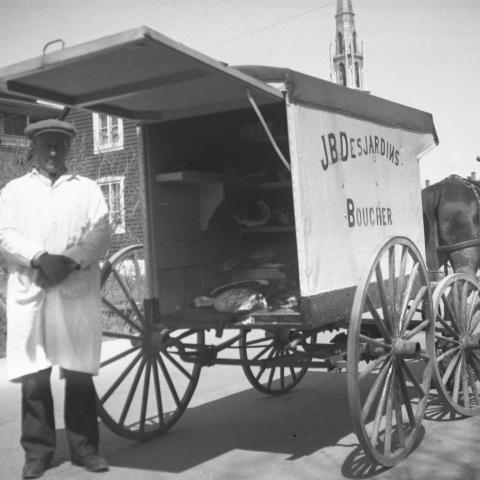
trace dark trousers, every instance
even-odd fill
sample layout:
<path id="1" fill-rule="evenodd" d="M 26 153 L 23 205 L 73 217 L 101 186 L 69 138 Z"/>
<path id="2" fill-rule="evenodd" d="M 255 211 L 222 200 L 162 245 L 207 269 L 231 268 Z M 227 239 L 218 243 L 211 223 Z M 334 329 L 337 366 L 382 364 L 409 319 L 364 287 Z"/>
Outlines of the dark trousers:
<path id="1" fill-rule="evenodd" d="M 56 444 L 54 413 L 53 401 L 50 384 L 51 368 L 22 377 L 22 423 L 21 444 L 25 451 L 26 459 L 40 459 L 53 457 Z M 66 432 L 71 456 L 81 457 L 98 451 L 99 436 L 96 407 L 95 391 L 91 374 L 63 370 L 65 382 L 65 394 L 64 417 Z"/>

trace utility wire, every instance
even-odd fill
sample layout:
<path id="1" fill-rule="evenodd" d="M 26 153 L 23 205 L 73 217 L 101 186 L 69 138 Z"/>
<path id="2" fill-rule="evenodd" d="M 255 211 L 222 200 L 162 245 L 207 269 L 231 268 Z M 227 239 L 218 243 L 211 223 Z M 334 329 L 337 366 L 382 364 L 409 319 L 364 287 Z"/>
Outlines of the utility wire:
<path id="1" fill-rule="evenodd" d="M 209 46 L 203 50 L 209 50 L 223 45 L 243 38 L 279 25 L 298 18 L 313 12 L 327 7 L 333 4 L 336 4 L 336 0 L 327 2 L 317 7 L 280 20 L 280 21 L 257 28 L 226 40 Z"/>

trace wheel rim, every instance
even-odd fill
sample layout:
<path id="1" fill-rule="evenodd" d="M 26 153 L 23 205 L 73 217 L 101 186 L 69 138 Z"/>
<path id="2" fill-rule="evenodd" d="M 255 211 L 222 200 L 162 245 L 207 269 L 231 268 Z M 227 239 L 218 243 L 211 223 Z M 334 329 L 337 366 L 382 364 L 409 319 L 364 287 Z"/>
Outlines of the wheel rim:
<path id="1" fill-rule="evenodd" d="M 242 368 L 250 384 L 259 391 L 266 394 L 275 395 L 284 393 L 295 387 L 305 375 L 311 361 L 306 357 L 300 366 L 282 365 L 280 363 L 294 357 L 295 353 L 289 346 L 296 338 L 300 339 L 299 332 L 294 330 L 278 330 L 271 330 L 245 331 L 239 342 L 240 348 L 240 357 L 244 362 Z M 276 366 L 253 366 L 248 363 L 252 361 L 279 361 Z M 315 342 L 316 334 L 307 337 L 307 341 Z M 303 352 L 300 341 L 296 351 Z"/>
<path id="2" fill-rule="evenodd" d="M 480 414 L 480 286 L 477 280 L 469 275 L 456 273 L 444 278 L 437 286 L 434 293 L 435 333 L 435 381 L 437 390 L 450 409 L 462 415 L 471 416 Z"/>
<path id="3" fill-rule="evenodd" d="M 421 423 L 426 407 L 433 370 L 433 340 L 432 299 L 426 269 L 418 249 L 409 239 L 397 237 L 388 241 L 374 258 L 372 265 L 357 287 L 351 314 L 348 339 L 347 370 L 349 403 L 355 430 L 361 444 L 367 455 L 375 462 L 385 466 L 392 466 L 405 458 L 414 446 L 421 432 Z"/>
<path id="4" fill-rule="evenodd" d="M 197 384 L 201 368 L 196 364 L 183 361 L 179 356 L 185 345 L 204 344 L 204 331 L 165 329 L 145 318 L 143 305 L 145 280 L 142 245 L 135 245 L 120 251 L 112 257 L 102 270 L 102 357 L 99 374 L 95 379 L 99 416 L 106 425 L 120 435 L 130 439 L 143 440 L 159 435 L 170 428 L 179 418 L 187 406 Z"/>

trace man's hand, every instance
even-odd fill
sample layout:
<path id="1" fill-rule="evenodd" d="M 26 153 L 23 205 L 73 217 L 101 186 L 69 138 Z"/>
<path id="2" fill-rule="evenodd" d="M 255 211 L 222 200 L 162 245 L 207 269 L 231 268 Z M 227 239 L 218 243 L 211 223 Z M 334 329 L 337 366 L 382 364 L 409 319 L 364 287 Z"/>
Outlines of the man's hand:
<path id="1" fill-rule="evenodd" d="M 45 285 L 52 286 L 64 281 L 72 271 L 78 268 L 78 264 L 66 256 L 44 253 L 36 261 L 36 265 L 40 268 L 41 272 L 47 278 L 41 280 L 41 283 Z"/>

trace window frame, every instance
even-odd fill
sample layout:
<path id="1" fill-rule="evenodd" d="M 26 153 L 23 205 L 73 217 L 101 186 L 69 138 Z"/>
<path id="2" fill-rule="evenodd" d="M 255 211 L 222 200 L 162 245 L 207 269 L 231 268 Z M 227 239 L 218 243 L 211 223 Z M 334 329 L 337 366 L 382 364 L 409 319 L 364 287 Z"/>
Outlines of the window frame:
<path id="1" fill-rule="evenodd" d="M 109 115 L 94 112 L 92 115 L 93 131 L 94 144 L 93 149 L 94 154 L 98 154 L 113 151 L 123 150 L 124 146 L 123 119 Z M 103 115 L 106 119 L 107 124 L 106 128 L 107 136 L 107 141 L 101 141 L 101 122 L 100 120 Z M 118 142 L 114 142 L 112 133 L 113 127 L 112 123 L 114 118 L 118 121 L 118 135 L 119 139 Z"/>
<path id="2" fill-rule="evenodd" d="M 103 195 L 103 191 L 102 186 L 108 186 L 109 189 L 108 194 L 108 199 L 104 196 L 108 207 L 109 215 L 109 222 L 112 227 L 113 234 L 122 234 L 126 232 L 125 215 L 125 206 L 124 195 L 125 177 L 123 176 L 105 176 L 97 179 L 97 183 L 102 190 Z M 120 219 L 120 223 L 115 223 L 115 219 L 113 215 L 112 203 L 112 199 L 114 196 L 111 192 L 111 186 L 115 184 L 119 184 L 119 199 Z"/>

